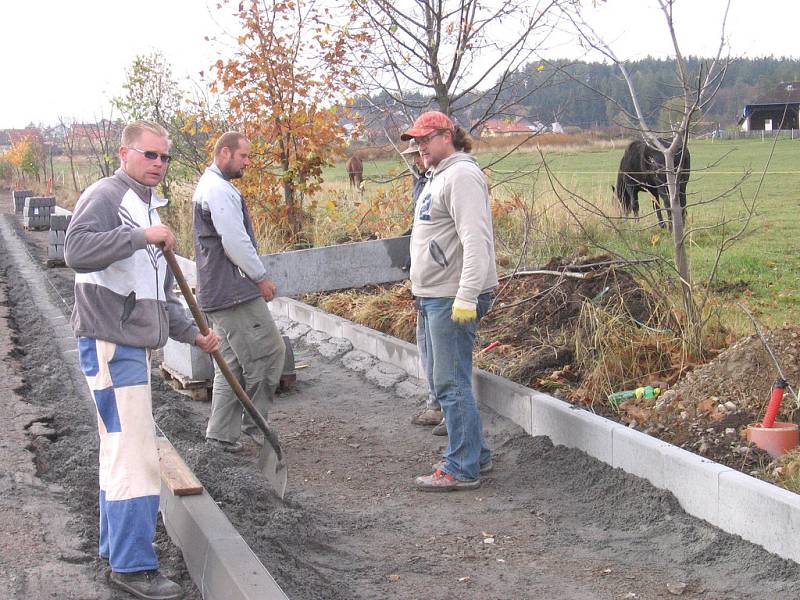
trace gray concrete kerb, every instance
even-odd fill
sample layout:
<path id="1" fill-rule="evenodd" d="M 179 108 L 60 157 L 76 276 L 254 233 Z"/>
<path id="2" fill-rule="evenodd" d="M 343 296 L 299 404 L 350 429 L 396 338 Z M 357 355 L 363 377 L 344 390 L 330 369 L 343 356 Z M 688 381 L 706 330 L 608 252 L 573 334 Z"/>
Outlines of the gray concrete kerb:
<path id="1" fill-rule="evenodd" d="M 574 406 L 550 396 L 476 369 L 472 378 L 479 402 L 519 425 L 530 434 L 550 437 L 553 443 L 579 449 L 603 462 L 649 481 L 655 486 L 670 491 L 688 514 L 703 519 L 725 531 L 739 536 L 785 558 L 800 562 L 800 537 L 790 534 L 800 526 L 800 496 Z M 336 328 L 353 344 L 353 351 L 344 357 L 357 356 L 363 361 L 363 352 L 406 371 L 412 377 L 420 376 L 416 348 L 412 345 L 337 317 Z M 272 302 L 273 312 L 312 329 L 315 323 L 324 323 L 323 311 L 286 298 L 278 298 Z"/>
<path id="2" fill-rule="evenodd" d="M 204 491 L 201 495 L 179 497 L 174 495 L 162 484 L 160 508 L 168 534 L 182 550 L 190 575 L 206 600 L 280 600 L 288 598 L 229 521 L 210 495 Z"/>
<path id="3" fill-rule="evenodd" d="M 176 545 L 181 549 L 191 577 L 202 593 L 205 600 L 285 600 L 287 597 L 261 562 L 230 523 L 209 494 L 204 491 L 201 495 L 180 497 L 175 496 L 162 484 L 160 510 L 168 533 Z M 0 215 L 0 233 L 17 268 L 23 273 L 39 310 L 43 315 L 62 316 L 61 312 L 50 299 L 45 272 L 32 264 L 23 242 L 4 218 Z M 57 342 L 70 376 L 75 384 L 75 390 L 82 394 L 87 402 L 94 404 L 94 400 L 87 386 L 80 367 L 74 339 L 66 324 L 55 326 Z"/>

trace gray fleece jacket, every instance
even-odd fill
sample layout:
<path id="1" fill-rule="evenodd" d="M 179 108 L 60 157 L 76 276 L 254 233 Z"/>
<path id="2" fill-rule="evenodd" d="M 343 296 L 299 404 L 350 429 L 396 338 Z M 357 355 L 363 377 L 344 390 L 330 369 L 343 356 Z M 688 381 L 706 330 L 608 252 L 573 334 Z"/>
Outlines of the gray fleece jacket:
<path id="1" fill-rule="evenodd" d="M 83 336 L 135 347 L 160 348 L 171 337 L 182 342 L 194 344 L 198 329 L 188 317 L 173 290 L 174 280 L 159 247 L 145 242 L 145 228 L 161 223 L 156 209 L 165 206 L 167 201 L 157 197 L 151 188 L 138 183 L 119 168 L 112 177 L 102 179 L 86 189 L 79 199 L 67 230 L 64 251 L 66 264 L 75 271 L 75 301 L 71 321 L 76 336 Z"/>
<path id="2" fill-rule="evenodd" d="M 479 294 L 495 288 L 498 282 L 496 270 L 491 210 L 486 179 L 477 162 L 468 154 L 458 151 L 442 161 L 428 173 L 428 182 L 416 202 L 414 223 L 411 238 L 411 271 L 412 293 L 419 297 L 454 297 L 463 301 L 475 303 Z"/>

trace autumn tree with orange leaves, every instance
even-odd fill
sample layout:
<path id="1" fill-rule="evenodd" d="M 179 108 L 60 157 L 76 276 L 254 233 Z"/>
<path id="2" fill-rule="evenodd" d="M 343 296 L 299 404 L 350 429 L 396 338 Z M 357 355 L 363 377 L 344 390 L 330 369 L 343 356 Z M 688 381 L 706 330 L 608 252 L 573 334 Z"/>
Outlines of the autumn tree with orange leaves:
<path id="1" fill-rule="evenodd" d="M 11 148 L 4 154 L 2 158 L 7 161 L 15 169 L 17 176 L 23 181 L 28 177 L 34 178 L 38 181 L 40 178 L 40 165 L 43 161 L 44 151 L 41 142 L 30 136 L 26 136 L 12 142 Z"/>
<path id="2" fill-rule="evenodd" d="M 266 220 L 278 225 L 289 241 L 296 241 L 301 237 L 304 217 L 304 201 L 320 189 L 323 168 L 343 154 L 348 134 L 340 122 L 340 108 L 354 89 L 355 65 L 364 59 L 364 55 L 354 55 L 352 48 L 365 48 L 369 38 L 366 33 L 354 33 L 355 13 L 338 10 L 334 13 L 320 1 L 244 0 L 238 4 L 237 14 L 242 30 L 234 57 L 216 62 L 211 92 L 222 93 L 230 112 L 230 119 L 252 142 L 251 165 L 242 183 L 242 190 L 257 223 Z"/>

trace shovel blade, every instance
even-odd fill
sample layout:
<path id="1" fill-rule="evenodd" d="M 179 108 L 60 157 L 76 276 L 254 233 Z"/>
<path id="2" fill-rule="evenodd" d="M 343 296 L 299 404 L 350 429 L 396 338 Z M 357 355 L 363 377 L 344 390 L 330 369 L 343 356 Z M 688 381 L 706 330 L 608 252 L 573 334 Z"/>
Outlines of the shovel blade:
<path id="1" fill-rule="evenodd" d="M 288 470 L 284 461 L 278 455 L 274 449 L 269 443 L 265 443 L 262 447 L 259 455 L 258 462 L 259 469 L 264 475 L 270 485 L 278 496 L 283 500 L 287 484 L 288 474 Z"/>

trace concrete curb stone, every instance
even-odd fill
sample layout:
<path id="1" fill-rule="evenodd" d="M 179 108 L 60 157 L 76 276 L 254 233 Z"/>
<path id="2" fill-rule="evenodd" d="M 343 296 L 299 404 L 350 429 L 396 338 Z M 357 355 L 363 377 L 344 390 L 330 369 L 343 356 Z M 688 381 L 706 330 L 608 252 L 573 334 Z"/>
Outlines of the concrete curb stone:
<path id="1" fill-rule="evenodd" d="M 337 337 L 332 337 L 319 345 L 318 350 L 320 354 L 329 359 L 333 359 L 343 355 L 352 350 L 353 347 L 351 342 L 345 338 Z"/>

